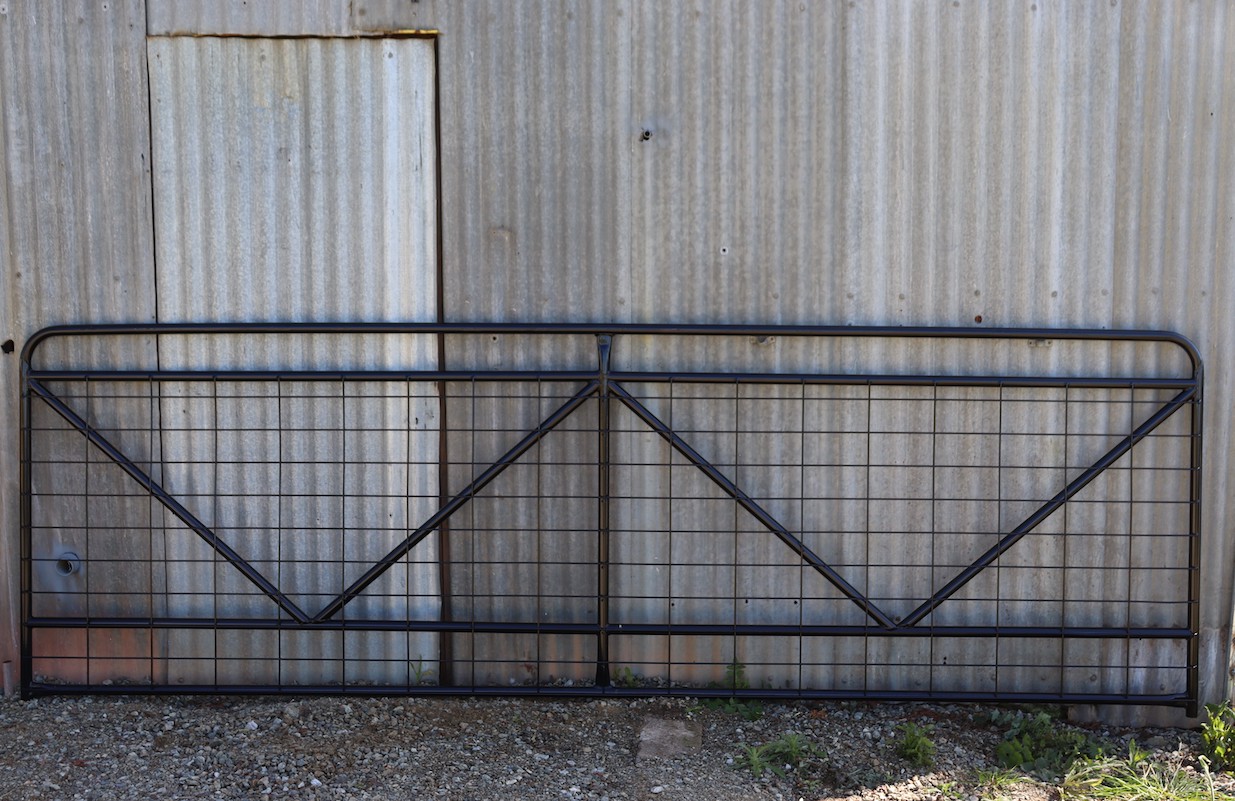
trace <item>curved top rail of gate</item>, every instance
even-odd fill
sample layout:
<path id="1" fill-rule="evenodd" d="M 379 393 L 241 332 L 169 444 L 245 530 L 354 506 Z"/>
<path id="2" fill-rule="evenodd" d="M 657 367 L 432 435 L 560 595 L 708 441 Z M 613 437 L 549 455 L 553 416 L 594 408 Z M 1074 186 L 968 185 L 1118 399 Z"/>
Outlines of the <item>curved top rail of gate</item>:
<path id="1" fill-rule="evenodd" d="M 1198 348 L 1189 338 L 1175 332 L 1163 330 L 1010 327 L 860 326 L 718 324 L 560 323 L 414 323 L 372 322 L 354 323 L 272 322 L 260 323 L 137 323 L 56 325 L 39 330 L 26 341 L 21 352 L 22 363 L 32 369 L 35 352 L 44 341 L 57 337 L 86 336 L 244 334 L 450 334 L 599 335 L 798 337 L 1005 340 L 1060 340 L 1098 342 L 1132 342 L 1174 344 L 1186 354 L 1191 366 L 1191 377 L 1198 378 L 1202 371 L 1202 361 Z"/>

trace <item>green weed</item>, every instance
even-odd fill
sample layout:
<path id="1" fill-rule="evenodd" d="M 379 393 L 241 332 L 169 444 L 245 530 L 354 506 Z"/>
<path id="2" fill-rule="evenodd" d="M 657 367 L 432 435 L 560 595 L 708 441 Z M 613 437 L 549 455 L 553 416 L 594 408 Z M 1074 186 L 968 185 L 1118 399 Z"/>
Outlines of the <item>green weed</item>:
<path id="1" fill-rule="evenodd" d="M 435 671 L 430 668 L 425 667 L 422 656 L 418 655 L 418 660 L 410 665 L 412 685 L 415 686 L 434 683 L 431 681 Z"/>
<path id="2" fill-rule="evenodd" d="M 905 722 L 898 727 L 901 734 L 895 745 L 897 754 L 915 767 L 924 768 L 929 768 L 933 766 L 936 747 L 929 734 L 930 729 L 922 727 L 913 722 Z"/>
<path id="3" fill-rule="evenodd" d="M 1097 758 L 1103 753 L 1100 743 L 1083 731 L 1060 725 L 1046 712 L 1017 712 L 1010 713 L 992 713 L 991 723 L 1007 728 L 1003 740 L 996 748 L 996 758 L 1001 765 L 1008 768 L 1017 768 L 1041 778 L 1054 778 L 1066 773 L 1075 761 L 1082 758 Z"/>
<path id="4" fill-rule="evenodd" d="M 612 678 L 612 684 L 618 687 L 631 689 L 639 687 L 639 682 L 636 676 L 629 666 L 621 666 L 614 674 Z"/>
<path id="5" fill-rule="evenodd" d="M 714 710 L 741 715 L 744 719 L 754 721 L 763 715 L 763 705 L 756 701 L 739 699 L 735 697 L 709 699 L 702 702 L 702 706 Z M 746 666 L 735 659 L 725 667 L 725 680 L 723 685 L 711 684 L 712 688 L 719 687 L 734 690 L 750 690 L 750 683 L 746 676 Z"/>
<path id="6" fill-rule="evenodd" d="M 826 753 L 819 747 L 799 733 L 790 733 L 772 741 L 756 746 L 745 746 L 745 753 L 735 759 L 735 767 L 745 767 L 757 778 L 768 772 L 784 778 L 789 771 L 797 771 L 808 761 L 822 761 L 826 759 Z"/>
<path id="7" fill-rule="evenodd" d="M 1205 753 L 1220 771 L 1235 766 L 1235 711 L 1228 700 L 1219 704 L 1206 704 L 1205 708 L 1208 718 L 1201 728 L 1202 745 Z"/>
<path id="8" fill-rule="evenodd" d="M 750 689 L 750 684 L 745 674 L 746 669 L 745 665 L 735 660 L 727 665 L 725 669 L 725 687 L 733 689 Z"/>

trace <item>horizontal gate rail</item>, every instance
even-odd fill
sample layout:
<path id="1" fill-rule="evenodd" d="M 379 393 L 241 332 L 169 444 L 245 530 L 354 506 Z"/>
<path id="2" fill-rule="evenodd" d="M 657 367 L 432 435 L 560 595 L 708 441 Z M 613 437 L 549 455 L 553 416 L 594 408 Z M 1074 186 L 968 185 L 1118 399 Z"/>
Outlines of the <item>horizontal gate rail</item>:
<path id="1" fill-rule="evenodd" d="M 726 635 L 740 634 L 782 636 L 801 634 L 814 636 L 915 637 L 986 637 L 993 636 L 1019 638 L 1160 639 L 1186 639 L 1190 629 L 1156 627 L 1126 628 L 1023 626 L 970 626 L 896 627 L 885 629 L 855 625 L 763 625 L 679 624 L 614 624 L 605 629 L 612 634 L 666 635 L 671 634 Z M 333 620 L 319 621 L 313 628 L 321 630 L 401 631 L 514 633 L 595 634 L 596 625 L 559 623 L 517 623 L 493 621 L 456 622 L 389 620 Z M 238 618 L 164 618 L 142 617 L 114 618 L 88 617 L 30 618 L 30 626 L 41 628 L 75 628 L 88 626 L 102 628 L 132 628 L 146 626 L 155 628 L 296 630 L 303 624 L 281 619 Z"/>
<path id="2" fill-rule="evenodd" d="M 1202 361 L 1194 345 L 1174 332 L 1069 329 L 606 324 L 243 323 L 55 326 L 33 335 L 22 350 L 22 688 L 24 692 L 202 692 L 579 694 L 1036 701 L 1171 705 L 1198 712 Z M 439 342 L 451 365 L 417 363 L 403 346 Z M 343 354 L 310 359 L 325 339 Z"/>

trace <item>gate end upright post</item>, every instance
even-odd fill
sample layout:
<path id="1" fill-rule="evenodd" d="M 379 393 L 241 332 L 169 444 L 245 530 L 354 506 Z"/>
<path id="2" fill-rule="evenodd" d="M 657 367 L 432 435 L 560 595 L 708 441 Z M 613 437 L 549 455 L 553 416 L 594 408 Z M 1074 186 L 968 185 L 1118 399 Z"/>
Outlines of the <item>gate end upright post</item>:
<path id="1" fill-rule="evenodd" d="M 1188 614 L 1190 635 L 1188 644 L 1187 705 L 1185 712 L 1189 718 L 1198 718 L 1200 710 L 1199 664 L 1200 660 L 1200 630 L 1201 568 L 1202 484 L 1203 446 L 1203 396 L 1204 374 L 1203 363 L 1194 358 L 1194 376 L 1196 383 L 1190 426 L 1189 537 L 1189 585 Z"/>
<path id="2" fill-rule="evenodd" d="M 29 621 L 32 613 L 32 499 L 31 495 L 32 441 L 32 408 L 29 383 L 30 353 L 28 344 L 22 351 L 20 363 L 20 441 L 19 486 L 20 501 L 19 514 L 19 563 L 20 575 L 19 602 L 20 610 L 19 633 L 20 639 L 19 694 L 24 699 L 29 698 L 33 681 L 33 639 Z"/>

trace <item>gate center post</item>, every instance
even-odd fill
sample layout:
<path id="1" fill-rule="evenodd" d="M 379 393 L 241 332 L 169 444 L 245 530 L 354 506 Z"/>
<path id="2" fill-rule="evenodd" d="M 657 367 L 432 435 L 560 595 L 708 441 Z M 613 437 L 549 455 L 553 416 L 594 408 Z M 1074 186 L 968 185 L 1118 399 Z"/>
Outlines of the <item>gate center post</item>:
<path id="1" fill-rule="evenodd" d="M 598 396 L 598 448 L 597 533 L 598 539 L 597 566 L 597 656 L 595 684 L 599 687 L 607 687 L 611 684 L 608 640 L 609 618 L 610 505 L 610 412 L 611 396 L 609 384 L 610 357 L 612 342 L 612 334 L 597 334 L 599 391 Z"/>

